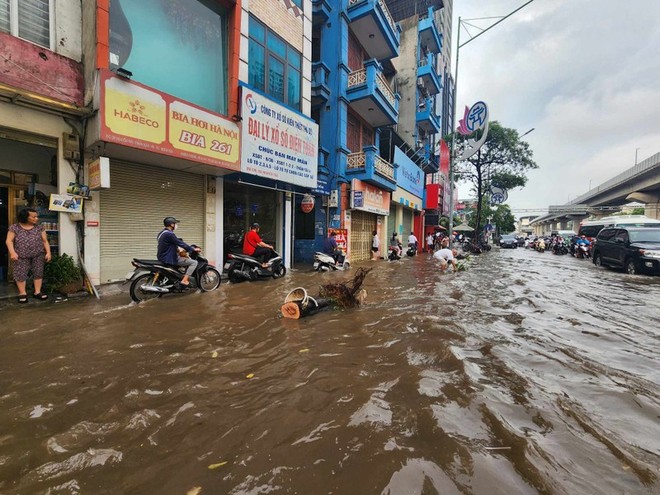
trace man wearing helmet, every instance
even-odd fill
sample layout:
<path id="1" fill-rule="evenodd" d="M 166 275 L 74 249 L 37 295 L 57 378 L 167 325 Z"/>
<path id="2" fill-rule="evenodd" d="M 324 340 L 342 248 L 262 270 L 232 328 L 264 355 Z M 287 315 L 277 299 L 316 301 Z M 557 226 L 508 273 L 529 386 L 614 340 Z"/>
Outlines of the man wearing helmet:
<path id="1" fill-rule="evenodd" d="M 273 250 L 273 246 L 264 242 L 259 235 L 260 225 L 256 222 L 251 225 L 250 231 L 245 234 L 243 245 L 243 253 L 254 258 L 261 259 L 263 269 L 268 266 L 266 262 L 268 259 L 272 257 Z"/>
<path id="2" fill-rule="evenodd" d="M 198 263 L 194 260 L 188 257 L 179 256 L 179 249 L 188 253 L 195 252 L 201 252 L 200 248 L 191 246 L 187 244 L 173 233 L 179 222 L 175 217 L 167 217 L 163 220 L 164 228 L 157 236 L 158 246 L 157 256 L 158 260 L 169 265 L 182 266 L 186 266 L 186 272 L 182 279 L 178 285 L 184 289 L 189 287 L 189 277 L 193 274 Z"/>

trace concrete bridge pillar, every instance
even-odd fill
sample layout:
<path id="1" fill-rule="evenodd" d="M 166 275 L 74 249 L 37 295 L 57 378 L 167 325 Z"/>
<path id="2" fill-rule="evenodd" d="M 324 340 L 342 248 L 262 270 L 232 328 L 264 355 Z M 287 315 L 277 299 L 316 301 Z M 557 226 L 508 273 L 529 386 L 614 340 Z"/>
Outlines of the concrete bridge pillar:
<path id="1" fill-rule="evenodd" d="M 644 192 L 635 192 L 630 194 L 625 198 L 629 200 L 640 202 L 645 204 L 645 215 L 650 218 L 656 219 L 660 219 L 660 192 L 652 192 L 648 193 Z"/>

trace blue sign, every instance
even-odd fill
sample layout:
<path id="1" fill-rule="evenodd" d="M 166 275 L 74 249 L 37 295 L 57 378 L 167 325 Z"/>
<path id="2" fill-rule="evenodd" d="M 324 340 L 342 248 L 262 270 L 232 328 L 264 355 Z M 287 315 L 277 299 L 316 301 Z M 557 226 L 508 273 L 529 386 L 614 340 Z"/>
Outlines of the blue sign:
<path id="1" fill-rule="evenodd" d="M 363 191 L 353 191 L 353 208 L 364 207 Z"/>
<path id="2" fill-rule="evenodd" d="M 316 188 L 312 188 L 310 193 L 317 195 L 330 195 L 330 184 L 327 178 L 323 177 L 319 175 L 317 178 L 317 184 Z"/>
<path id="3" fill-rule="evenodd" d="M 398 164 L 397 175 L 397 186 L 409 192 L 420 199 L 423 197 L 424 191 L 425 176 L 422 170 L 399 148 L 395 146 L 394 157 L 394 161 L 397 166 Z"/>

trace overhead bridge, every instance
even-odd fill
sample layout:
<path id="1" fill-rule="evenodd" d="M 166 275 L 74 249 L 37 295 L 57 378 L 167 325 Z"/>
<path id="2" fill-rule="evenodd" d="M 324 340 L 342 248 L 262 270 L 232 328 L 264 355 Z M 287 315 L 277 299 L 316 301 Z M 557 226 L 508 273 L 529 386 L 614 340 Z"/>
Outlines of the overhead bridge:
<path id="1" fill-rule="evenodd" d="M 645 215 L 651 218 L 660 219 L 660 152 L 648 158 L 584 194 L 565 204 L 549 206 L 547 214 L 535 219 L 530 223 L 537 235 L 554 230 L 576 229 L 580 221 L 591 215 L 596 217 L 610 215 L 624 205 L 633 202 L 643 203 L 645 207 Z"/>

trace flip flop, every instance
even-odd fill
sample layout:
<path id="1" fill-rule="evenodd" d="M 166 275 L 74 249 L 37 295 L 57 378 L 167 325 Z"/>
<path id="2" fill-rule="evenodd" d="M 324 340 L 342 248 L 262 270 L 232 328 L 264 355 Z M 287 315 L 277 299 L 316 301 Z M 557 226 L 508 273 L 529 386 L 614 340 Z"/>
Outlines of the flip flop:
<path id="1" fill-rule="evenodd" d="M 40 292 L 38 293 L 36 293 L 32 296 L 36 299 L 43 301 L 48 299 L 48 295 Z"/>
<path id="2" fill-rule="evenodd" d="M 23 295 L 19 295 L 17 298 L 17 302 L 20 304 L 25 304 L 28 302 L 28 298 L 27 294 Z"/>

